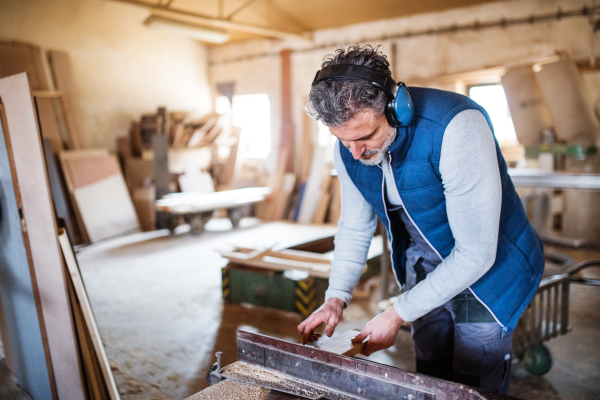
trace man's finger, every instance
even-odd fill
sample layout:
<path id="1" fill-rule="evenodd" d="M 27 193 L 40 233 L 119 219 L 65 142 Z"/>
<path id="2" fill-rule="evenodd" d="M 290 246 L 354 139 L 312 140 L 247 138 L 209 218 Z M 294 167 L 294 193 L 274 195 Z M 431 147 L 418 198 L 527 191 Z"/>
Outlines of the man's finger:
<path id="1" fill-rule="evenodd" d="M 369 335 L 370 334 L 370 330 L 364 329 L 362 331 L 352 339 L 352 342 L 355 343 L 363 342 Z"/>
<path id="2" fill-rule="evenodd" d="M 370 341 L 369 341 L 361 353 L 362 354 L 366 356 L 368 356 L 375 352 L 375 351 L 379 350 L 378 346 Z"/>
<path id="3" fill-rule="evenodd" d="M 335 316 L 331 316 L 333 317 L 330 317 L 327 323 L 326 331 L 325 332 L 328 337 L 330 337 L 333 335 L 336 326 L 339 321 L 338 320 Z"/>

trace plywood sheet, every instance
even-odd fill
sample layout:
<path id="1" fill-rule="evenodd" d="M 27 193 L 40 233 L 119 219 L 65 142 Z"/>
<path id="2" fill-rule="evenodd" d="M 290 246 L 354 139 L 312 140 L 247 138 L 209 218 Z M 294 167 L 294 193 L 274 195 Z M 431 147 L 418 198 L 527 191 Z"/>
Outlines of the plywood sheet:
<path id="1" fill-rule="evenodd" d="M 38 296 L 39 323 L 46 338 L 46 350 L 49 354 L 46 359 L 51 360 L 50 381 L 54 380 L 58 399 L 81 399 L 84 395 L 76 341 L 67 292 L 61 254 L 58 246 L 56 222 L 45 168 L 42 148 L 26 73 L 0 79 L 0 98 L 5 108 L 8 133 L 5 137 L 8 141 L 9 155 L 14 178 L 17 182 L 18 192 L 17 199 L 22 209 L 23 219 L 21 223 L 25 230 L 25 241 L 31 268 L 30 272 L 34 295 Z"/>
<path id="2" fill-rule="evenodd" d="M 93 183 L 121 172 L 116 156 L 109 154 L 107 150 L 103 149 L 95 149 L 93 150 L 78 150 L 61 152 L 60 155 L 64 173 L 69 176 L 69 181 L 71 186 L 71 190 Z"/>
<path id="3" fill-rule="evenodd" d="M 75 188 L 73 194 L 82 219 L 86 228 L 90 241 L 95 242 L 115 236 L 136 231 L 140 228 L 136 213 L 123 178 L 121 174 L 116 174 L 87 185 Z"/>

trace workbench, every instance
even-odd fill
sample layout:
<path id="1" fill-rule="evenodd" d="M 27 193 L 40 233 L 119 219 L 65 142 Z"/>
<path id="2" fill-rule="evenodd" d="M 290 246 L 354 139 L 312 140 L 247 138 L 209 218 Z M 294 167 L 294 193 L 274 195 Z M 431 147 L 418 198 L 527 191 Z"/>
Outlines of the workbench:
<path id="1" fill-rule="evenodd" d="M 483 390 L 369 361 L 336 354 L 307 345 L 301 345 L 262 335 L 239 330 L 237 341 L 237 355 L 238 361 L 224 367 L 220 365 L 220 356 L 218 352 L 219 361 L 210 368 L 207 377 L 210 387 L 185 400 L 222 399 L 316 399 L 329 400 L 366 399 L 380 400 L 393 399 L 418 400 L 494 400 L 511 399 L 511 397 L 487 392 Z"/>
<path id="2" fill-rule="evenodd" d="M 237 227 L 244 214 L 242 209 L 251 204 L 263 201 L 271 193 L 271 189 L 267 187 L 255 187 L 253 188 L 238 189 L 209 193 L 195 192 L 173 193 L 166 195 L 161 199 L 155 201 L 155 207 L 156 211 L 165 215 L 165 219 L 168 229 L 172 232 L 183 222 L 190 224 L 192 234 L 197 235 L 203 233 L 205 224 L 212 216 L 214 211 L 222 209 L 226 210 L 233 227 Z"/>

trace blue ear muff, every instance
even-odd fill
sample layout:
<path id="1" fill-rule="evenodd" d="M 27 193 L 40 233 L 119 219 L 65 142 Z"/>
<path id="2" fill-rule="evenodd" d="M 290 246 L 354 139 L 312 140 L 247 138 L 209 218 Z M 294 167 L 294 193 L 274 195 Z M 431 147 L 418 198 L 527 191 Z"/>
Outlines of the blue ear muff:
<path id="1" fill-rule="evenodd" d="M 414 112 L 414 106 L 409 93 L 408 89 L 403 82 L 398 82 L 398 89 L 394 98 L 390 100 L 386 106 L 385 114 L 389 124 L 394 127 L 407 126 L 412 119 Z"/>
<path id="2" fill-rule="evenodd" d="M 312 82 L 312 86 L 322 81 L 331 80 L 341 80 L 356 79 L 365 81 L 381 89 L 390 97 L 385 107 L 385 112 L 386 118 L 391 127 L 397 127 L 406 126 L 411 122 L 414 111 L 414 106 L 407 88 L 403 82 L 396 83 L 392 77 L 381 72 L 364 66 L 351 64 L 337 64 L 327 66 L 317 72 Z"/>

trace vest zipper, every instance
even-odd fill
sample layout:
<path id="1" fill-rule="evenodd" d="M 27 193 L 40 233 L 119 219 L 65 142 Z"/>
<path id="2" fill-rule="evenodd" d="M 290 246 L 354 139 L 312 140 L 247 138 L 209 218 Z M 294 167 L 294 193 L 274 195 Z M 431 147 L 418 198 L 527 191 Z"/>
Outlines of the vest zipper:
<path id="1" fill-rule="evenodd" d="M 391 221 L 390 221 L 385 200 L 384 189 L 385 191 L 385 174 L 382 166 L 378 165 L 382 170 L 382 199 L 387 220 L 388 220 L 388 225 L 389 229 L 388 232 L 390 236 L 389 240 L 393 244 L 393 235 L 391 227 Z M 390 246 L 390 259 L 393 273 L 396 281 L 399 287 L 402 288 L 403 286 L 398 278 L 394 265 L 394 259 L 393 255 L 394 251 L 393 246 Z M 382 245 L 388 246 L 387 241 Z"/>
<path id="2" fill-rule="evenodd" d="M 425 240 L 432 250 L 437 254 L 441 261 L 445 260 L 441 255 L 433 246 L 425 236 L 410 215 L 406 207 L 405 206 L 401 197 L 395 181 L 395 177 L 393 173 L 392 164 L 392 156 L 391 151 L 388 151 L 389 159 L 389 163 L 390 174 L 392 178 L 393 185 L 397 193 L 405 213 L 424 240 Z M 491 314 L 497 322 L 503 329 L 503 336 L 504 338 L 504 333 L 508 328 L 503 325 L 489 307 L 478 297 L 470 286 L 468 288 L 474 296 Z M 384 202 L 384 207 L 386 210 L 386 217 L 387 215 L 387 209 Z M 384 182 L 385 180 L 385 173 L 384 175 Z M 390 226 L 390 233 L 391 231 L 391 224 Z M 389 222 L 389 216 L 388 219 Z"/>

